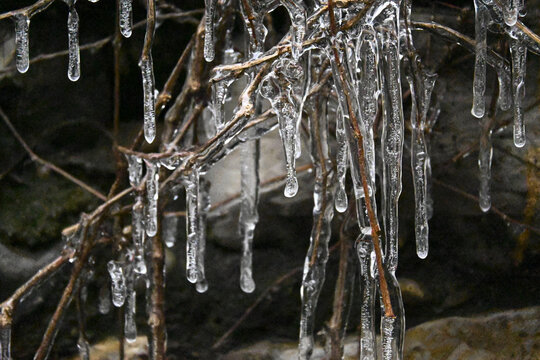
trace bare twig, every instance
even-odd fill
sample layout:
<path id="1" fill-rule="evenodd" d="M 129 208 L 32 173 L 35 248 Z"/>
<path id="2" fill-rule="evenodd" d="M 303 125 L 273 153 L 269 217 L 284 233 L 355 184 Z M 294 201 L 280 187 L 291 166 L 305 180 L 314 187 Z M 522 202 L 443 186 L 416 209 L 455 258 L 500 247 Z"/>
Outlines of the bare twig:
<path id="1" fill-rule="evenodd" d="M 57 173 L 80 187 L 103 201 L 107 200 L 106 196 L 97 190 L 93 188 L 89 185 L 71 175 L 64 170 L 49 162 L 40 157 L 36 154 L 32 150 L 20 135 L 2 109 L 0 107 L 0 116 L 6 124 L 17 140 L 23 147 L 30 157 L 32 161 L 34 161 Z"/>

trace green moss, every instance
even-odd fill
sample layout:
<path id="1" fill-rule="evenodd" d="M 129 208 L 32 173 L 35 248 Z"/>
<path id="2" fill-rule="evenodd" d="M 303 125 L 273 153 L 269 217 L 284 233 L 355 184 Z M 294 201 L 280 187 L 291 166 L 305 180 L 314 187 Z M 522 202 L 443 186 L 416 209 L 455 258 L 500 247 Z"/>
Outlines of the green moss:
<path id="1" fill-rule="evenodd" d="M 35 248 L 59 239 L 62 229 L 77 221 L 81 212 L 88 211 L 97 205 L 98 200 L 82 189 L 55 174 L 47 173 L 40 177 L 34 171 L 28 172 L 18 177 L 16 183 L 8 184 L 8 181 L 4 181 L 3 188 L 0 194 L 0 242 L 22 248 Z"/>

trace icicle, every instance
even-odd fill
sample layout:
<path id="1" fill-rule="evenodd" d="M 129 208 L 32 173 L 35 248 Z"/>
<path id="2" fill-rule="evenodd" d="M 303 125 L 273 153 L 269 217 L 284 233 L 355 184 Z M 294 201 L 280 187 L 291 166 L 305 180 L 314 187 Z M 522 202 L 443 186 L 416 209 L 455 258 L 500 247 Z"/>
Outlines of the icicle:
<path id="1" fill-rule="evenodd" d="M 383 360 L 401 360 L 403 357 L 403 352 L 405 329 L 405 316 L 400 286 L 393 272 L 386 272 L 386 278 L 393 311 L 395 316 L 393 317 L 389 317 L 384 314 L 384 306 L 381 305 L 381 310 L 382 314 L 381 319 L 381 335 L 382 357 Z"/>
<path id="2" fill-rule="evenodd" d="M 157 219 L 157 212 L 159 189 L 159 166 L 160 164 L 145 160 L 147 170 L 146 183 L 147 206 L 146 209 L 146 219 L 145 223 L 146 229 L 146 233 L 150 238 L 156 235 L 158 226 Z"/>
<path id="3" fill-rule="evenodd" d="M 426 258 L 428 253 L 428 239 L 429 229 L 428 225 L 427 196 L 427 169 L 429 158 L 427 144 L 425 137 L 425 133 L 427 122 L 427 114 L 432 92 L 436 79 L 435 75 L 429 74 L 422 69 L 419 58 L 407 58 L 409 73 L 407 77 L 410 87 L 412 103 L 411 110 L 411 124 L 412 128 L 411 137 L 411 165 L 415 199 L 415 227 L 416 247 L 417 255 L 422 259 Z"/>
<path id="4" fill-rule="evenodd" d="M 28 70 L 29 66 L 29 30 L 30 20 L 28 16 L 24 14 L 14 16 L 15 26 L 16 52 L 16 65 L 17 69 L 20 73 L 24 73 Z"/>
<path id="5" fill-rule="evenodd" d="M 490 186 L 492 155 L 493 152 L 491 140 L 491 131 L 490 125 L 491 121 L 487 115 L 482 120 L 482 130 L 479 145 L 479 155 L 478 159 L 480 187 L 479 188 L 479 204 L 482 211 L 485 212 L 489 211 L 491 205 Z"/>
<path id="6" fill-rule="evenodd" d="M 147 56 L 142 58 L 139 65 L 142 72 L 143 93 L 144 101 L 144 135 L 147 142 L 152 143 L 156 135 L 155 112 L 155 96 L 154 73 L 151 53 Z"/>
<path id="7" fill-rule="evenodd" d="M 132 0 L 120 0 L 119 8 L 119 24 L 121 33 L 125 38 L 129 38 L 132 34 Z"/>
<path id="8" fill-rule="evenodd" d="M 100 288 L 99 295 L 98 309 L 101 315 L 102 314 L 108 314 L 110 310 L 111 306 L 111 298 L 109 286 L 105 285 Z"/>
<path id="9" fill-rule="evenodd" d="M 401 191 L 401 168 L 403 144 L 403 120 L 402 97 L 400 79 L 399 45 L 396 28 L 393 17 L 391 17 L 385 21 L 386 29 L 381 31 L 383 36 L 382 59 L 382 76 L 384 83 L 383 99 L 384 121 L 382 138 L 383 162 L 383 197 L 384 221 L 386 237 L 386 249 L 385 254 L 388 270 L 394 272 L 397 267 L 398 257 L 398 201 Z"/>
<path id="10" fill-rule="evenodd" d="M 357 45 L 356 51 L 356 55 L 359 62 L 359 69 L 361 69 L 360 80 L 358 84 L 362 126 L 361 129 L 364 140 L 364 150 L 370 177 L 370 187 L 375 187 L 375 145 L 373 131 L 373 127 L 377 113 L 378 105 L 379 88 L 378 63 L 378 51 L 377 40 L 375 36 L 375 31 L 372 27 L 365 25 L 362 29 L 360 41 Z"/>
<path id="11" fill-rule="evenodd" d="M 126 276 L 127 280 L 126 287 L 126 296 L 124 314 L 124 335 L 127 342 L 131 343 L 135 341 L 137 336 L 136 319 L 136 292 L 134 288 L 134 280 L 135 280 L 132 267 L 128 266 L 126 270 Z"/>
<path id="12" fill-rule="evenodd" d="M 213 61 L 215 56 L 215 49 L 214 22 L 217 0 L 205 0 L 205 27 L 204 50 L 204 57 L 207 62 Z"/>
<path id="13" fill-rule="evenodd" d="M 343 116 L 341 107 L 339 107 L 336 116 L 336 137 L 338 145 L 338 152 L 336 156 L 337 166 L 337 173 L 338 185 L 335 200 L 335 207 L 338 212 L 342 213 L 346 211 L 348 206 L 348 200 L 345 187 L 345 179 L 347 171 L 347 167 L 349 158 L 347 140 L 345 130 L 346 124 L 343 123 Z"/>
<path id="14" fill-rule="evenodd" d="M 499 88 L 498 100 L 498 104 L 501 110 L 505 111 L 511 108 L 512 102 L 512 93 L 510 85 L 510 81 L 511 81 L 506 72 L 501 69 L 497 68 L 497 72 Z"/>
<path id="15" fill-rule="evenodd" d="M 262 82 L 260 91 L 262 96 L 266 98 L 271 102 L 272 108 L 276 111 L 278 119 L 281 137 L 284 149 L 286 162 L 287 175 L 284 193 L 285 197 L 291 197 L 295 196 L 298 190 L 298 184 L 295 167 L 296 141 L 297 134 L 296 127 L 298 116 L 297 106 L 293 101 L 293 86 L 299 82 L 303 76 L 303 70 L 299 63 L 287 58 L 278 61 L 274 70 L 265 77 Z"/>
<path id="16" fill-rule="evenodd" d="M 112 300 L 113 304 L 117 307 L 121 307 L 124 303 L 126 296 L 126 281 L 124 271 L 124 263 L 122 262 L 112 260 L 108 262 L 108 271 L 110 275 L 111 279 L 111 286 Z"/>
<path id="17" fill-rule="evenodd" d="M 503 0 L 502 10 L 503 14 L 504 22 L 509 26 L 514 26 L 517 22 L 520 9 L 520 0 Z"/>
<path id="18" fill-rule="evenodd" d="M 230 85 L 234 82 L 234 78 L 226 78 L 219 81 L 215 81 L 212 86 L 212 103 L 211 107 L 213 114 L 214 121 L 217 132 L 221 131 L 225 125 L 224 110 L 224 106 Z M 213 78 L 219 78 L 223 74 L 219 73 Z"/>
<path id="19" fill-rule="evenodd" d="M 483 118 L 485 111 L 485 100 L 486 78 L 486 68 L 487 46 L 486 40 L 487 38 L 487 29 L 489 18 L 488 9 L 481 0 L 474 0 L 475 10 L 475 37 L 476 37 L 474 78 L 473 83 L 473 105 L 471 111 L 472 115 L 478 118 Z"/>
<path id="20" fill-rule="evenodd" d="M 197 264 L 198 274 L 196 286 L 196 290 L 200 293 L 206 292 L 208 288 L 208 283 L 205 274 L 205 261 L 206 239 L 207 218 L 211 203 L 209 193 L 210 183 L 203 179 L 200 181 L 198 205 L 199 211 L 199 242 L 197 250 Z"/>
<path id="21" fill-rule="evenodd" d="M 512 76 L 514 108 L 513 107 L 514 117 L 514 124 L 513 129 L 514 139 L 514 143 L 516 147 L 520 148 L 524 146 L 526 141 L 525 132 L 523 108 L 522 102 L 525 95 L 525 85 L 526 61 L 527 49 L 525 45 L 519 40 L 511 38 L 510 41 L 510 49 L 512 57 Z"/>
<path id="22" fill-rule="evenodd" d="M 72 81 L 77 81 L 80 77 L 80 61 L 79 38 L 79 18 L 74 4 L 72 4 L 69 9 L 68 20 L 68 50 L 69 54 L 68 56 L 69 60 L 68 69 L 68 78 Z"/>
<path id="23" fill-rule="evenodd" d="M 145 231 L 144 222 L 144 207 L 143 198 L 141 194 L 137 194 L 135 202 L 132 209 L 132 238 L 135 249 L 135 264 L 134 271 L 138 274 L 146 274 L 147 271 L 144 256 Z"/>
<path id="24" fill-rule="evenodd" d="M 293 59 L 297 60 L 300 58 L 302 51 L 302 43 L 303 43 L 306 31 L 306 12 L 302 5 L 302 2 L 299 2 L 287 0 L 280 0 L 281 4 L 286 8 L 289 14 L 291 22 L 291 39 L 291 51 Z"/>
<path id="25" fill-rule="evenodd" d="M 0 360 L 11 360 L 11 324 L 7 323 L 8 324 L 2 324 L 0 327 Z"/>
<path id="26" fill-rule="evenodd" d="M 90 360 L 90 346 L 87 340 L 82 336 L 80 336 L 77 343 L 77 347 L 79 351 L 79 355 L 81 360 Z"/>
<path id="27" fill-rule="evenodd" d="M 313 222 L 310 240 L 310 245 L 305 259 L 301 291 L 301 298 L 302 302 L 301 309 L 299 344 L 299 360 L 310 360 L 313 349 L 313 332 L 315 313 L 319 296 L 325 280 L 326 264 L 328 257 L 328 243 L 331 236 L 331 223 L 334 215 L 333 188 L 333 174 L 331 165 L 328 159 L 327 131 L 327 123 L 325 117 L 318 118 L 314 116 L 310 121 L 311 147 L 311 156 L 315 171 L 315 181 L 313 193 L 314 204 L 313 211 Z M 324 114 L 320 110 L 318 114 Z"/>
<path id="28" fill-rule="evenodd" d="M 249 141 L 242 145 L 241 180 L 241 194 L 242 200 L 239 219 L 239 231 L 242 238 L 242 254 L 240 276 L 240 286 L 243 291 L 247 293 L 252 293 L 255 289 L 255 283 L 252 276 L 252 250 L 254 233 L 258 218 L 257 206 L 258 202 L 259 178 L 259 164 L 260 148 L 258 140 Z"/>
<path id="29" fill-rule="evenodd" d="M 365 237 L 361 236 L 356 240 L 356 249 L 359 262 L 360 278 L 361 306 L 360 341 L 359 360 L 375 360 L 377 355 L 376 348 L 375 315 L 376 286 L 374 274 L 371 273 L 372 263 L 371 255 L 373 252 L 373 244 L 370 236 Z"/>
<path id="30" fill-rule="evenodd" d="M 200 229 L 199 224 L 199 210 L 198 206 L 199 198 L 199 173 L 198 169 L 194 167 L 189 177 L 189 178 L 184 179 L 186 191 L 186 212 L 187 210 L 186 221 L 187 238 L 186 247 L 186 273 L 188 281 L 192 283 L 196 283 L 198 279 L 198 275 L 197 258 L 199 242 L 199 233 Z"/>
<path id="31" fill-rule="evenodd" d="M 143 172 L 142 159 L 135 155 L 131 155 L 125 154 L 128 163 L 128 167 L 129 179 L 131 186 L 135 187 L 139 187 L 142 179 Z"/>
<path id="32" fill-rule="evenodd" d="M 165 244 L 168 248 L 172 248 L 176 242 L 178 222 L 178 216 L 165 216 L 163 219 L 163 237 Z"/>

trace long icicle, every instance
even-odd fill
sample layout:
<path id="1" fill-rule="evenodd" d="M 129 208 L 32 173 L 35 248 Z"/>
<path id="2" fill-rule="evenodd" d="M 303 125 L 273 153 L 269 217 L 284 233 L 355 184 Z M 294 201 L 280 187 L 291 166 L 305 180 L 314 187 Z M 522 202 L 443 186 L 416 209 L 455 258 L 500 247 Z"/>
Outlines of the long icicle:
<path id="1" fill-rule="evenodd" d="M 255 289 L 255 284 L 252 273 L 253 241 L 255 228 L 258 221 L 258 215 L 257 208 L 258 204 L 259 178 L 259 167 L 260 145 L 258 140 L 251 140 L 242 145 L 241 176 L 241 206 L 239 220 L 239 229 L 242 240 L 242 253 L 240 273 L 240 286 L 243 291 L 247 293 L 252 293 Z"/>
<path id="2" fill-rule="evenodd" d="M 512 57 L 512 90 L 514 105 L 513 109 L 514 117 L 513 134 L 515 147 L 522 148 L 526 142 L 523 107 L 523 101 L 525 94 L 525 85 L 526 63 L 527 47 L 519 40 L 510 38 L 510 49 Z"/>
<path id="3" fill-rule="evenodd" d="M 69 80 L 73 81 L 77 81 L 80 77 L 80 60 L 79 37 L 79 17 L 75 7 L 75 1 L 69 6 L 68 23 L 67 21 L 68 33 L 68 76 Z"/>
<path id="4" fill-rule="evenodd" d="M 473 105 L 471 111 L 472 115 L 478 118 L 483 118 L 485 111 L 486 70 L 487 44 L 487 29 L 489 18 L 488 10 L 484 3 L 480 0 L 474 0 L 475 12 L 475 36 L 476 40 L 475 51 L 475 61 L 473 87 Z"/>
<path id="5" fill-rule="evenodd" d="M 299 343 L 299 360 L 310 360 L 313 349 L 313 332 L 315 313 L 319 296 L 325 280 L 326 264 L 328 257 L 328 244 L 331 234 L 331 224 L 334 213 L 333 190 L 333 171 L 328 159 L 327 130 L 326 116 L 321 116 L 325 111 L 320 111 L 320 107 L 316 105 L 316 113 L 311 116 L 310 121 L 311 149 L 311 156 L 315 171 L 315 181 L 313 195 L 314 202 L 313 213 L 313 222 L 309 248 L 305 259 L 301 291 L 301 300 L 302 298 Z"/>
<path id="6" fill-rule="evenodd" d="M 16 52 L 16 67 L 19 73 L 24 73 L 28 70 L 29 66 L 29 32 L 30 18 L 25 14 L 17 15 L 13 18 L 15 22 L 15 30 Z"/>
<path id="7" fill-rule="evenodd" d="M 199 171 L 195 166 L 188 178 L 184 179 L 186 194 L 186 229 L 187 233 L 186 252 L 186 275 L 189 282 L 196 283 L 198 279 L 198 274 L 197 259 L 199 240 L 199 233 L 200 229 L 199 224 Z"/>
<path id="8" fill-rule="evenodd" d="M 208 289 L 208 282 L 205 275 L 205 262 L 207 217 L 211 205 L 209 192 L 210 190 L 210 183 L 204 178 L 200 180 L 198 204 L 199 211 L 198 215 L 199 229 L 199 241 L 197 249 L 197 260 L 196 260 L 198 272 L 196 286 L 196 290 L 200 293 L 205 293 Z"/>
<path id="9" fill-rule="evenodd" d="M 360 332 L 359 355 L 359 360 L 377 360 L 376 340 L 375 319 L 376 279 L 371 269 L 375 267 L 371 260 L 373 251 L 373 247 L 372 242 L 368 235 L 360 235 L 356 242 L 356 250 L 359 263 L 359 275 L 361 303 L 361 322 L 359 328 Z"/>
<path id="10" fill-rule="evenodd" d="M 152 55 L 152 47 L 156 24 L 155 23 L 156 12 L 155 5 L 155 0 L 147 0 L 147 23 L 142 54 L 139 64 L 142 74 L 143 96 L 144 135 L 147 142 L 152 143 L 156 135 L 155 112 L 155 84 Z"/>
<path id="11" fill-rule="evenodd" d="M 395 317 L 387 316 L 383 303 L 382 307 L 381 330 L 382 342 L 382 358 L 386 360 L 403 358 L 404 327 L 405 323 L 403 305 L 401 299 L 401 291 L 395 275 L 398 262 L 398 202 L 402 187 L 401 181 L 404 122 L 400 76 L 399 31 L 398 6 L 397 1 L 392 1 L 384 11 L 381 32 L 381 74 L 383 82 L 383 130 L 381 144 L 383 156 L 383 200 L 385 239 L 385 277 L 388 281 L 388 290 Z"/>
<path id="12" fill-rule="evenodd" d="M 479 204 L 482 211 L 487 212 L 491 207 L 490 185 L 491 175 L 491 167 L 493 150 L 492 146 L 491 137 L 492 132 L 491 125 L 491 119 L 487 115 L 482 118 L 481 125 L 481 135 L 479 145 L 478 165 L 479 167 Z"/>

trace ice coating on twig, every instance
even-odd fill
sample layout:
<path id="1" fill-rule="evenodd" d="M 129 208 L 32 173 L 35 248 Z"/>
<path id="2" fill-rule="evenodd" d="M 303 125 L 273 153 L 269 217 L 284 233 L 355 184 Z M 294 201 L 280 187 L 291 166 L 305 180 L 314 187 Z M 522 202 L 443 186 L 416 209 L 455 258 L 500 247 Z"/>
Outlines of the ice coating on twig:
<path id="1" fill-rule="evenodd" d="M 132 34 L 132 0 L 120 0 L 119 5 L 119 24 L 121 33 L 125 38 L 129 38 Z"/>
<path id="2" fill-rule="evenodd" d="M 79 37 L 79 17 L 74 4 L 72 4 L 69 9 L 68 20 L 67 24 L 68 30 L 68 78 L 72 81 L 77 81 L 80 77 L 80 60 Z"/>
<path id="3" fill-rule="evenodd" d="M 111 288 L 112 302 L 116 307 L 120 307 L 124 304 L 127 292 L 126 283 L 125 272 L 124 268 L 125 264 L 119 261 L 112 260 L 108 262 L 108 270 L 111 280 Z"/>
<path id="4" fill-rule="evenodd" d="M 306 12 L 303 6 L 302 2 L 298 1 L 284 0 L 280 0 L 281 4 L 287 9 L 291 22 L 291 51 L 293 59 L 298 60 L 302 53 L 302 43 L 303 43 L 306 31 Z"/>
<path id="5" fill-rule="evenodd" d="M 147 56 L 142 58 L 139 65 L 142 73 L 143 94 L 144 124 L 144 135 L 147 142 L 152 143 L 156 135 L 155 112 L 155 88 L 153 64 L 151 53 Z"/>
<path id="6" fill-rule="evenodd" d="M 257 207 L 258 203 L 259 179 L 259 164 L 260 148 L 258 140 L 251 140 L 242 145 L 241 174 L 241 204 L 239 220 L 239 232 L 242 238 L 242 252 L 240 272 L 240 286 L 243 291 L 247 293 L 252 293 L 255 289 L 255 283 L 253 279 L 252 272 L 253 241 L 255 228 L 258 221 L 258 214 Z"/>
<path id="7" fill-rule="evenodd" d="M 487 44 L 487 29 L 489 18 L 488 9 L 481 0 L 474 0 L 475 12 L 475 35 L 476 39 L 475 46 L 475 61 L 473 87 L 473 105 L 471 111 L 472 115 L 478 118 L 483 118 L 485 111 L 486 70 Z"/>
<path id="8" fill-rule="evenodd" d="M 233 82 L 233 79 L 225 78 L 225 79 L 214 82 L 212 86 L 212 101 L 211 108 L 213 115 L 215 126 L 217 132 L 221 131 L 225 125 L 224 110 L 224 106 L 226 98 L 228 93 L 229 87 Z M 219 72 L 215 77 L 222 75 Z"/>
<path id="9" fill-rule="evenodd" d="M 499 88 L 498 101 L 498 105 L 501 110 L 505 111 L 511 108 L 512 102 L 512 91 L 510 86 L 511 80 L 505 71 L 501 69 L 497 68 L 497 73 Z"/>
<path id="10" fill-rule="evenodd" d="M 199 241 L 197 249 L 197 269 L 198 273 L 197 275 L 196 290 L 200 293 L 205 293 L 208 289 L 208 282 L 205 275 L 205 261 L 206 239 L 206 235 L 207 219 L 211 204 L 209 192 L 210 190 L 210 183 L 204 179 L 201 178 L 199 188 L 199 196 L 198 201 L 199 215 Z"/>
<path id="11" fill-rule="evenodd" d="M 356 242 L 356 250 L 359 263 L 360 283 L 361 312 L 359 329 L 360 333 L 359 359 L 364 360 L 375 360 L 377 355 L 376 344 L 375 317 L 376 284 L 376 280 L 371 271 L 372 266 L 371 261 L 371 255 L 373 252 L 373 247 L 371 237 L 360 236 Z"/>
<path id="12" fill-rule="evenodd" d="M 146 233 L 149 237 L 153 237 L 157 234 L 158 222 L 157 216 L 158 210 L 159 182 L 159 169 L 160 163 L 151 161 L 145 160 L 147 172 L 146 179 L 146 193 L 147 201 L 145 225 Z"/>
<path id="13" fill-rule="evenodd" d="M 342 110 L 339 106 L 336 115 L 336 137 L 338 149 L 336 157 L 337 169 L 336 176 L 338 180 L 338 184 L 335 197 L 335 207 L 337 211 L 341 213 L 345 212 L 348 206 L 348 200 L 345 185 L 345 180 L 349 158 L 347 140 L 345 129 L 346 124 L 344 124 Z"/>
<path id="14" fill-rule="evenodd" d="M 527 47 L 519 40 L 510 38 L 510 49 L 512 57 L 512 78 L 513 110 L 514 119 L 513 130 L 514 143 L 516 147 L 520 148 L 524 146 L 526 141 L 524 121 L 523 105 L 523 101 L 525 94 L 525 85 L 526 63 Z"/>
<path id="15" fill-rule="evenodd" d="M 188 177 L 184 179 L 186 195 L 186 229 L 187 233 L 186 252 L 186 275 L 188 280 L 192 283 L 196 283 L 198 279 L 198 273 L 197 258 L 199 242 L 199 230 L 200 232 L 199 219 L 200 221 L 198 204 L 199 202 L 199 171 L 197 168 L 193 168 L 191 173 Z"/>
<path id="16" fill-rule="evenodd" d="M 13 17 L 15 24 L 15 30 L 16 52 L 16 68 L 20 73 L 24 73 L 28 70 L 29 66 L 29 30 L 30 20 L 28 16 L 24 14 L 19 14 Z"/>
<path id="17" fill-rule="evenodd" d="M 491 168 L 493 149 L 492 147 L 491 136 L 492 131 L 491 126 L 491 119 L 486 115 L 482 120 L 481 125 L 482 127 L 479 145 L 478 164 L 479 168 L 479 205 L 482 211 L 487 212 L 491 207 L 490 185 L 491 175 Z"/>
<path id="18" fill-rule="evenodd" d="M 205 15 L 204 19 L 205 25 L 204 48 L 204 57 L 207 62 L 213 61 L 215 56 L 215 44 L 214 25 L 215 9 L 216 11 L 217 0 L 205 0 Z"/>

